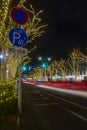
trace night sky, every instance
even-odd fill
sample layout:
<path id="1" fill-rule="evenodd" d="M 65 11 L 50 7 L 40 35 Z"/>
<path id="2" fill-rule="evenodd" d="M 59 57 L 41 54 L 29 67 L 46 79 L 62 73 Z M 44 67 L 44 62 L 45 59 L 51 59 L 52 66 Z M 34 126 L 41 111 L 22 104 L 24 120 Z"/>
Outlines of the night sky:
<path id="1" fill-rule="evenodd" d="M 80 47 L 80 48 L 83 52 L 87 46 L 87 3 L 84 1 L 86 0 L 27 0 L 26 4 L 32 4 L 34 8 L 38 11 L 42 9 L 44 10 L 44 11 L 41 16 L 43 20 L 42 20 L 44 24 L 48 24 L 48 27 L 44 30 L 46 30 L 46 33 L 41 36 L 43 37 L 36 38 L 36 40 L 31 44 L 34 45 L 34 44 L 38 45 L 37 49 L 32 53 L 32 56 L 36 57 L 40 55 L 44 57 L 49 56 L 53 57 L 54 59 L 61 58 L 65 58 L 70 52 L 73 48 Z"/>

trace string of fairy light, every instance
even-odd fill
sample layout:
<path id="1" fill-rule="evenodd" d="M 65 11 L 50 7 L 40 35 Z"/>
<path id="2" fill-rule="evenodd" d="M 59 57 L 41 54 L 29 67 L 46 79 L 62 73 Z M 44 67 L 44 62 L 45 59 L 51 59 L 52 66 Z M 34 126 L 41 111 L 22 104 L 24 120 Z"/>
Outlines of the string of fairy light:
<path id="1" fill-rule="evenodd" d="M 2 29 L 2 25 L 5 24 L 5 20 L 6 20 L 9 8 L 9 5 L 11 0 L 0 0 L 0 33 Z M 11 91 L 11 94 L 9 88 L 7 87 L 8 88 L 3 88 L 0 84 L 0 104 L 3 103 L 4 103 L 13 99 L 13 98 L 17 98 L 17 94 L 15 90 Z M 9 93 L 10 93 L 10 94 L 9 95 Z"/>
<path id="2" fill-rule="evenodd" d="M 10 0 L 2 0 L 0 6 L 0 26 L 5 22 L 7 15 L 9 7 Z"/>
<path id="3" fill-rule="evenodd" d="M 8 85 L 7 85 L 3 83 L 4 84 L 0 84 L 0 104 L 3 103 L 4 103 L 8 101 L 12 101 L 10 100 L 15 99 L 17 98 L 17 94 L 15 90 L 15 87 L 9 85 L 9 88 L 8 86 Z M 12 88 L 14 89 L 11 89 Z"/>
<path id="4" fill-rule="evenodd" d="M 17 94 L 15 90 L 13 94 L 13 96 L 11 93 L 9 97 L 9 92 L 7 91 L 8 92 L 4 91 L 1 93 L 0 94 L 0 104 L 5 102 L 8 101 L 12 100 L 14 97 L 16 99 L 17 98 Z"/>

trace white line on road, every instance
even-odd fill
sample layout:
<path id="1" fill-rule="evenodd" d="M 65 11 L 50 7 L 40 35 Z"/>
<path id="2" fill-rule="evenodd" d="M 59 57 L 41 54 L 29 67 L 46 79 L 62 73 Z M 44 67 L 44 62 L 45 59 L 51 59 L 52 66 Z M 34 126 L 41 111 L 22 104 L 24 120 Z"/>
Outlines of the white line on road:
<path id="1" fill-rule="evenodd" d="M 30 94 L 35 93 L 39 94 L 41 92 L 35 91 L 29 91 L 29 93 L 32 93 Z"/>
<path id="2" fill-rule="evenodd" d="M 52 94 L 48 94 L 47 92 L 43 92 L 54 97 L 58 99 L 60 99 L 64 101 L 74 105 L 86 110 L 87 110 L 87 107 L 82 106 L 76 103 L 74 103 L 65 99 L 61 97 L 56 96 Z M 45 89 L 44 86 L 43 88 Z M 47 89 L 47 88 L 46 87 L 46 89 Z"/>
<path id="3" fill-rule="evenodd" d="M 52 105 L 50 106 L 55 105 L 62 107 L 61 108 L 75 116 L 81 119 L 82 120 L 86 121 L 87 123 L 87 118 L 86 118 L 79 114 L 74 112 L 69 109 L 67 109 L 61 106 L 60 104 L 56 103 L 47 103 L 43 104 L 35 104 L 33 105 L 38 107 L 47 106 Z"/>
<path id="4" fill-rule="evenodd" d="M 87 122 L 87 118 L 86 118 L 79 114 L 72 111 L 68 109 L 65 110 L 72 114 L 81 119 Z"/>
<path id="5" fill-rule="evenodd" d="M 57 104 L 57 105 L 66 111 L 79 118 L 82 120 L 86 121 L 87 123 L 87 118 L 86 118 L 83 116 L 73 111 L 71 111 L 71 110 L 64 107 L 59 104 Z"/>
<path id="6" fill-rule="evenodd" d="M 67 100 L 61 97 L 58 97 L 51 94 L 48 94 L 58 99 L 62 99 L 61 100 L 71 104 L 79 107 L 83 109 L 87 110 L 87 107 L 82 106 L 73 102 Z"/>
<path id="7" fill-rule="evenodd" d="M 34 106 L 46 106 L 53 105 L 57 105 L 57 103 L 46 103 L 44 104 L 34 104 Z"/>
<path id="8" fill-rule="evenodd" d="M 79 114 L 74 112 L 74 111 L 69 110 L 71 109 L 66 109 L 66 108 L 57 103 L 54 103 L 55 104 L 59 106 L 66 111 L 70 113 L 83 120 L 87 122 L 87 118 L 86 118 Z M 64 99 L 60 97 L 55 96 L 51 94 L 48 94 L 46 91 L 45 93 L 49 95 L 50 95 L 59 99 L 61 99 L 71 104 L 78 106 L 87 110 L 87 108 L 79 105 L 75 103 L 73 103 Z M 53 104 L 53 103 L 52 103 L 52 104 Z"/>
<path id="9" fill-rule="evenodd" d="M 49 99 L 46 97 L 42 98 L 33 98 L 30 100 L 36 100 L 34 101 L 40 100 Z"/>
<path id="10" fill-rule="evenodd" d="M 86 118 L 83 116 L 75 112 L 70 110 L 71 109 L 68 109 L 57 103 L 57 106 L 61 107 L 61 108 L 75 116 L 81 119 L 82 120 L 86 121 L 87 123 L 87 118 Z"/>

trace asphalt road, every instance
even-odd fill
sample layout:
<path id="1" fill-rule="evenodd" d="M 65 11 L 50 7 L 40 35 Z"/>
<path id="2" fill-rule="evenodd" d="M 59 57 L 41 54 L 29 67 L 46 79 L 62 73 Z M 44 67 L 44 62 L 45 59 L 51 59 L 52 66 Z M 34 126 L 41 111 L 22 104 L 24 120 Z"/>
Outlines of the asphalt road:
<path id="1" fill-rule="evenodd" d="M 67 95 L 63 93 L 56 93 L 56 94 L 51 92 L 47 92 L 47 89 L 46 91 L 32 85 L 24 85 L 23 88 L 23 113 L 21 119 L 21 126 L 23 130 L 87 130 L 87 100 L 86 98 L 78 97 L 71 95 Z"/>

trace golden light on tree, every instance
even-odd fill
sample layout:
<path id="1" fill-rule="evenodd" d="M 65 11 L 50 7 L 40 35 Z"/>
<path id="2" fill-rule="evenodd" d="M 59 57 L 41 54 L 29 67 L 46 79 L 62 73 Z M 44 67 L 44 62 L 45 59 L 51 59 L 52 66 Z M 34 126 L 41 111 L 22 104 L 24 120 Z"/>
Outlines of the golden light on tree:
<path id="1" fill-rule="evenodd" d="M 20 0 L 20 1 L 17 6 L 22 7 L 28 12 L 29 16 L 28 23 L 21 27 L 26 31 L 28 37 L 29 37 L 28 43 L 27 45 L 28 47 L 29 43 L 33 43 L 31 42 L 36 39 L 36 38 L 40 36 L 44 33 L 45 33 L 44 28 L 48 25 L 44 25 L 41 23 L 42 19 L 41 20 L 40 15 L 43 11 L 41 10 L 37 12 L 36 12 L 31 4 L 27 9 L 24 5 L 25 0 Z M 19 27 L 19 25 L 13 22 L 8 14 L 9 5 L 11 1 L 9 0 L 5 1 L 7 0 L 2 0 L 2 5 L 0 5 L 1 6 L 0 13 L 1 17 L 0 18 L 1 23 L 0 24 L 0 48 L 5 56 L 5 54 L 6 54 L 9 47 L 9 46 L 13 46 L 12 45 L 9 40 L 8 37 L 8 35 L 10 31 L 13 27 L 16 28 L 14 27 Z M 6 69 L 9 68 L 10 68 L 9 71 L 10 69 L 8 76 L 12 78 L 12 79 L 14 78 L 17 71 L 18 61 L 18 55 L 16 54 L 10 54 L 9 56 L 4 58 L 2 68 L 2 74 L 1 78 L 5 80 L 6 78 Z M 23 57 L 23 62 L 27 63 L 28 61 L 29 63 L 30 57 L 26 56 L 27 57 Z M 28 54 L 32 52 L 35 48 L 36 50 L 36 46 L 34 46 L 31 50 L 30 49 Z M 6 23 L 6 17 L 8 20 L 7 26 Z M 15 66 L 14 64 L 15 62 Z"/>
<path id="2" fill-rule="evenodd" d="M 45 71 L 41 68 L 35 68 L 30 72 L 29 76 L 36 80 L 41 80 L 44 72 Z"/>
<path id="3" fill-rule="evenodd" d="M 0 26 L 2 26 L 2 23 L 3 25 L 6 19 L 9 7 L 10 1 L 11 0 L 1 0 L 0 5 Z"/>
<path id="4" fill-rule="evenodd" d="M 75 79 L 76 81 L 79 74 L 79 70 L 81 65 L 80 63 L 80 60 L 82 60 L 86 59 L 87 56 L 82 53 L 79 49 L 75 49 L 75 47 L 70 54 L 68 59 L 67 60 L 67 65 L 70 73 L 73 73 L 71 74 L 75 76 Z"/>
<path id="5" fill-rule="evenodd" d="M 51 72 L 51 66 L 52 68 L 52 73 L 56 73 L 58 75 L 62 77 L 62 80 L 66 80 L 68 78 L 65 76 L 71 75 L 75 77 L 74 80 L 77 80 L 78 76 L 79 78 L 80 71 L 83 71 L 81 70 L 82 64 L 87 63 L 87 55 L 81 52 L 79 48 L 74 48 L 69 55 L 65 60 L 60 60 L 54 61 L 50 64 L 52 65 L 49 65 L 47 69 L 50 74 Z"/>
<path id="6" fill-rule="evenodd" d="M 52 76 L 54 72 L 57 74 L 58 74 L 63 78 L 61 79 L 65 80 L 67 70 L 66 61 L 67 60 L 57 60 L 56 62 L 56 60 L 52 62 L 51 65 L 48 66 L 48 70 L 50 74 L 51 72 L 51 66 L 52 68 Z"/>

